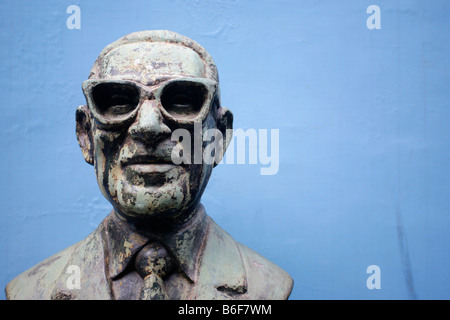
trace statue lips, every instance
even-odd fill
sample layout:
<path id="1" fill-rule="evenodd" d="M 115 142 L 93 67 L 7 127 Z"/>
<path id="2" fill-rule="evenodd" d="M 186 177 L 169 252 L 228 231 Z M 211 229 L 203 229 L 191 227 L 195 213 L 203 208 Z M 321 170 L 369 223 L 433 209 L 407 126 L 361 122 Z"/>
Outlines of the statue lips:
<path id="1" fill-rule="evenodd" d="M 159 186 L 172 179 L 174 175 L 169 173 L 174 170 L 181 169 L 180 166 L 173 164 L 171 158 L 156 156 L 150 154 L 148 155 L 136 155 L 122 160 L 121 163 L 124 170 L 129 181 L 135 184 L 141 185 L 143 182 L 145 186 Z"/>

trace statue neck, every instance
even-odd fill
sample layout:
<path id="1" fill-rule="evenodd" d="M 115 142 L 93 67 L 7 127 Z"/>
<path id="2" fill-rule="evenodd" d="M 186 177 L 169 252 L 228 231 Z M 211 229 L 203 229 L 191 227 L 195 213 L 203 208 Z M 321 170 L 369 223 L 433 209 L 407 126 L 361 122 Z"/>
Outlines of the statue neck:
<path id="1" fill-rule="evenodd" d="M 179 230 L 184 229 L 197 220 L 198 216 L 205 212 L 204 207 L 199 200 L 186 210 L 177 214 L 168 214 L 167 217 L 160 215 L 156 217 L 135 217 L 124 214 L 114 209 L 114 213 L 117 218 L 129 225 L 130 229 L 143 233 L 160 234 L 171 233 L 175 233 Z"/>

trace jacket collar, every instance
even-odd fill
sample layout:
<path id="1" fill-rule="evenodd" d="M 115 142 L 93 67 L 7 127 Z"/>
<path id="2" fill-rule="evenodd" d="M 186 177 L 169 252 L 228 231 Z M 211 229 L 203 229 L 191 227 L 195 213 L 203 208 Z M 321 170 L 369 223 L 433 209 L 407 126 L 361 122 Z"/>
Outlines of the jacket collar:
<path id="1" fill-rule="evenodd" d="M 173 256 L 177 262 L 180 269 L 190 281 L 195 283 L 197 280 L 198 269 L 207 235 L 209 228 L 209 219 L 207 219 L 203 205 L 200 204 L 195 214 L 190 221 L 179 229 L 173 232 L 162 234 L 153 234 L 143 231 L 137 230 L 118 217 L 116 213 L 112 211 L 109 216 L 105 218 L 102 237 L 105 250 L 105 269 L 109 278 L 113 280 L 119 277 L 127 268 L 141 248 L 149 242 L 157 240 L 162 243 Z"/>

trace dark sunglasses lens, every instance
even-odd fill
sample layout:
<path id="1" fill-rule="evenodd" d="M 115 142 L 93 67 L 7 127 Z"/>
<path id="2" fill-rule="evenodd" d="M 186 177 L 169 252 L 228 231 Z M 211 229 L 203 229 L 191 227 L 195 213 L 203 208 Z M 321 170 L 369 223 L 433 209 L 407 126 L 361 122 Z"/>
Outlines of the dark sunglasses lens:
<path id="1" fill-rule="evenodd" d="M 92 92 L 92 96 L 97 110 L 102 116 L 110 118 L 119 117 L 128 114 L 136 108 L 139 102 L 139 92 L 137 88 L 132 85 L 119 83 L 100 83 L 93 87 Z"/>
<path id="2" fill-rule="evenodd" d="M 194 82 L 184 81 L 169 83 L 164 89 L 161 96 L 161 103 L 164 109 L 171 115 L 176 118 L 193 118 L 197 116 L 202 108 L 207 99 L 208 94 L 208 90 L 203 84 Z"/>

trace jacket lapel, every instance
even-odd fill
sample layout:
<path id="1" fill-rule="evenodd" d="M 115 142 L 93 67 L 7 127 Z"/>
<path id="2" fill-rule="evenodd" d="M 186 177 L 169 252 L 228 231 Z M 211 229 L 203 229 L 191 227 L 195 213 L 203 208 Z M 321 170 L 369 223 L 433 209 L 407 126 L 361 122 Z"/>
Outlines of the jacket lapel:
<path id="1" fill-rule="evenodd" d="M 236 299 L 243 298 L 247 290 L 247 278 L 240 250 L 237 242 L 226 232 L 222 229 L 210 218 L 208 237 L 199 270 L 198 281 L 196 286 L 192 294 L 191 299 L 207 300 L 212 299 Z"/>
<path id="2" fill-rule="evenodd" d="M 51 295 L 51 299 L 66 300 L 107 300 L 112 299 L 110 285 L 105 273 L 105 259 L 101 234 L 102 234 L 103 222 L 97 229 L 85 239 L 78 243 L 67 263 L 55 285 Z M 79 275 L 80 281 L 76 282 Z"/>

